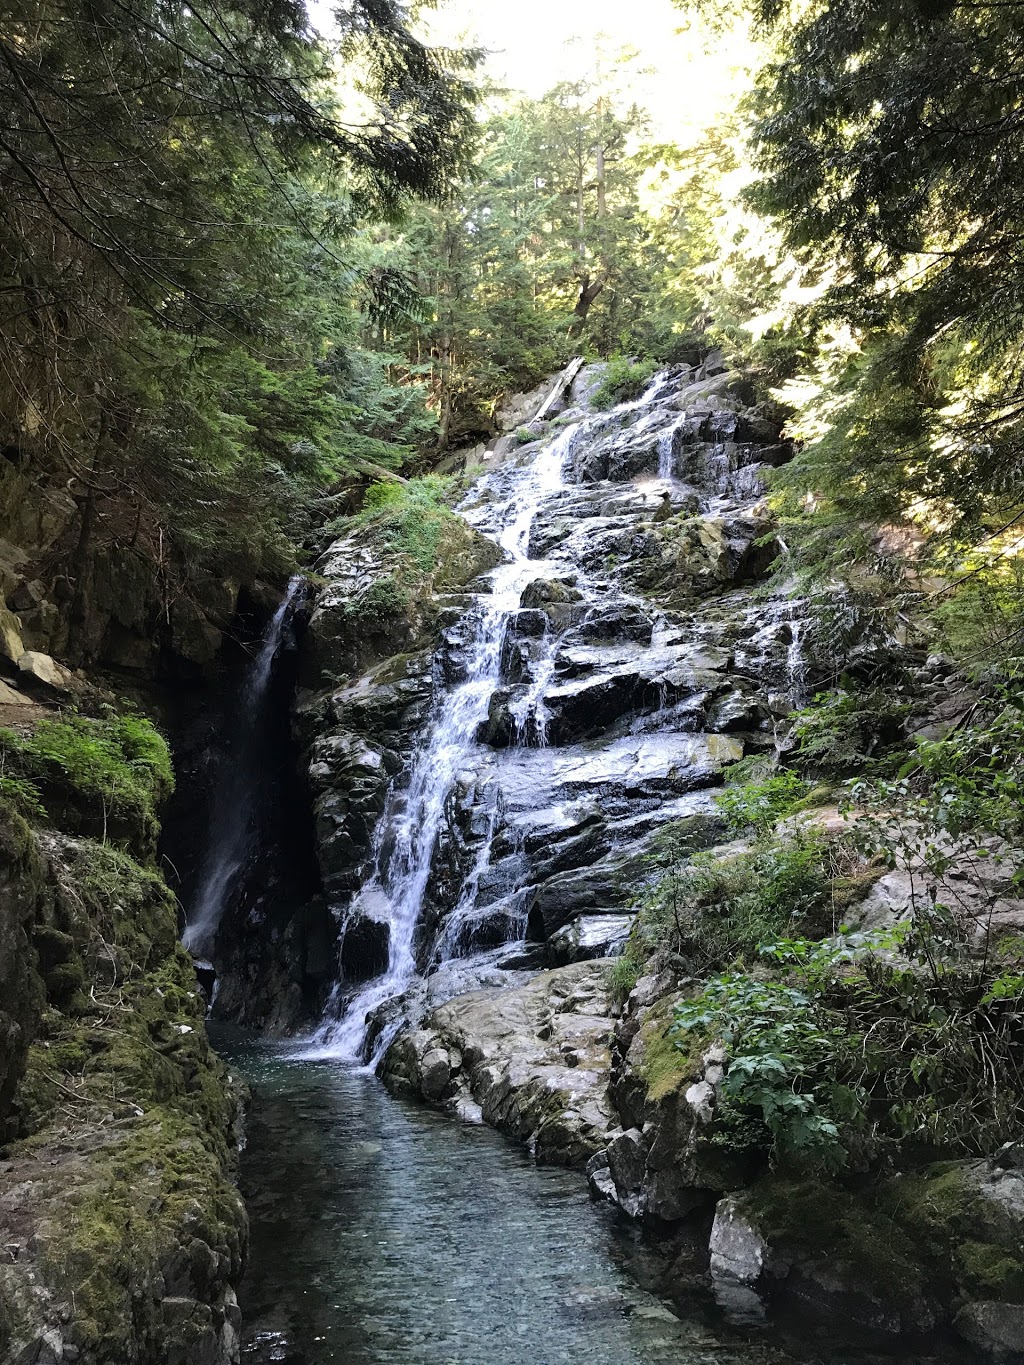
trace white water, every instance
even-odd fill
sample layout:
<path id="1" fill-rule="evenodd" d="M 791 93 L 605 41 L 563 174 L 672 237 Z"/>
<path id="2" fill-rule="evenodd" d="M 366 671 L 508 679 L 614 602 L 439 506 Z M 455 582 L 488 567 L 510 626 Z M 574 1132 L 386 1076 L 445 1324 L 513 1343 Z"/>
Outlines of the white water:
<path id="1" fill-rule="evenodd" d="M 360 991 L 348 1004 L 340 1018 L 326 1021 L 302 1055 L 335 1057 L 356 1061 L 363 1057 L 367 1016 L 402 995 L 416 976 L 415 938 L 435 846 L 444 816 L 447 799 L 487 717 L 491 698 L 500 681 L 501 655 L 509 618 L 518 610 L 523 589 L 552 568 L 546 561 L 529 558 L 530 532 L 539 507 L 564 486 L 563 470 L 582 424 L 567 427 L 527 465 L 507 480 L 502 501 L 486 506 L 488 524 L 498 523 L 497 541 L 509 559 L 489 576 L 491 591 L 474 606 L 475 632 L 470 644 L 464 680 L 439 698 L 405 788 L 393 791 L 375 833 L 372 873 L 348 911 L 349 920 L 367 905 L 373 905 L 375 919 L 384 914 L 390 930 L 388 971 Z M 383 1055 L 402 1022 L 396 1017 L 375 1040 L 371 1067 Z"/>
<path id="2" fill-rule="evenodd" d="M 259 759 L 257 736 L 264 714 L 274 662 L 296 599 L 305 580 L 298 575 L 290 581 L 286 595 L 266 628 L 261 645 L 247 672 L 242 689 L 240 710 L 237 715 L 231 753 L 222 766 L 213 797 L 210 837 L 197 889 L 187 913 L 183 939 L 184 946 L 196 956 L 209 953 L 231 892 L 250 854 L 256 785 L 253 763 Z"/>

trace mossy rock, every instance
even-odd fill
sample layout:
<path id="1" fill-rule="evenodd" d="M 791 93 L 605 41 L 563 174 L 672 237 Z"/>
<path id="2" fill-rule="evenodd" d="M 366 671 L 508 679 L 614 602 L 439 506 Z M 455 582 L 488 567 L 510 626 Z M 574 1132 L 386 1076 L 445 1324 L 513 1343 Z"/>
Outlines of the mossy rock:
<path id="1" fill-rule="evenodd" d="M 113 846 L 44 829 L 33 831 L 17 813 L 0 804 L 0 933 L 0 981 L 9 1027 L 0 1016 L 0 1125 L 6 1142 L 0 1188 L 18 1256 L 0 1274 L 0 1359 L 17 1358 L 53 1330 L 85 1360 L 105 1363 L 165 1358 L 168 1339 L 162 1300 L 171 1293 L 200 1320 L 213 1322 L 241 1269 L 246 1229 L 244 1208 L 232 1182 L 240 1092 L 208 1044 L 193 963 L 176 938 L 177 904 L 159 874 Z"/>
<path id="2" fill-rule="evenodd" d="M 1013 1170 L 1003 1171 L 986 1161 L 944 1162 L 885 1182 L 879 1190 L 878 1205 L 887 1217 L 925 1250 L 931 1272 L 947 1294 L 960 1298 L 1015 1302 L 1024 1300 L 1024 1173 Z"/>

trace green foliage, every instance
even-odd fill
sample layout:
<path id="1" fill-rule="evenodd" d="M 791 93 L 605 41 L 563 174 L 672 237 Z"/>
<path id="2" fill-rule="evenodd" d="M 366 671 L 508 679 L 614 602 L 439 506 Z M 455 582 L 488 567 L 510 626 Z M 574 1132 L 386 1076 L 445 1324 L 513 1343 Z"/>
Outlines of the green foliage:
<path id="1" fill-rule="evenodd" d="M 776 1160 L 863 1168 L 910 1158 L 985 1154 L 1015 1135 L 1024 1119 L 1024 963 L 1019 939 L 992 944 L 993 913 L 1000 900 L 1019 893 L 1024 837 L 1024 699 L 1017 684 L 990 689 L 972 719 L 942 739 L 920 742 L 896 777 L 862 777 L 849 785 L 848 813 L 854 817 L 851 839 L 867 872 L 884 865 L 907 873 L 910 896 L 906 919 L 873 934 L 810 935 L 781 928 L 781 910 L 806 902 L 811 913 L 827 898 L 841 910 L 843 887 L 858 880 L 810 858 L 812 846 L 781 847 L 766 838 L 748 854 L 702 867 L 698 858 L 673 875 L 675 884 L 656 890 L 651 903 L 662 908 L 673 897 L 677 925 L 715 950 L 704 957 L 712 968 L 729 965 L 722 952 L 740 948 L 744 966 L 711 978 L 677 1013 L 680 1046 L 689 1053 L 692 1033 L 724 1043 L 730 1059 L 716 1120 L 717 1142 L 767 1152 Z M 731 932 L 716 944 L 713 927 L 724 918 Z M 847 762 L 864 762 L 860 745 Z M 684 918 L 699 906 L 694 929 Z M 840 715 L 854 716 L 843 696 Z M 752 951 L 749 937 L 764 934 Z"/>
<path id="2" fill-rule="evenodd" d="M 791 735 L 797 745 L 792 761 L 801 772 L 816 777 L 833 777 L 858 771 L 904 741 L 903 723 L 911 706 L 889 687 L 858 689 L 847 681 L 845 686 L 817 695 L 812 704 L 794 717 Z"/>
<path id="3" fill-rule="evenodd" d="M 846 1040 L 842 1027 L 824 1027 L 811 998 L 804 990 L 773 980 L 762 980 L 744 973 L 734 973 L 710 979 L 698 996 L 678 1007 L 673 1032 L 685 1034 L 695 1029 L 724 1042 L 729 1052 L 729 1065 L 721 1090 L 726 1103 L 725 1127 L 743 1130 L 747 1111 L 754 1111 L 781 1157 L 795 1156 L 832 1167 L 841 1165 L 845 1157 L 836 1123 L 828 1113 L 826 1065 Z"/>
<path id="4" fill-rule="evenodd" d="M 366 459 L 396 466 L 438 426 L 415 375 L 392 376 L 386 346 L 379 357 L 360 344 L 359 323 L 414 305 L 355 227 L 358 221 L 389 219 L 415 196 L 445 198 L 464 167 L 473 130 L 473 93 L 461 55 L 427 48 L 411 33 L 401 5 L 354 0 L 342 16 L 344 85 L 358 87 L 359 111 L 338 108 L 331 51 L 313 33 L 302 5 L 128 0 L 115 18 L 44 0 L 23 0 L 5 9 L 5 81 L 0 97 L 0 121 L 10 131 L 0 152 L 5 208 L 0 220 L 0 439 L 25 485 L 56 486 L 74 495 L 80 512 L 54 556 L 76 590 L 70 610 L 70 657 L 91 663 L 99 648 L 89 620 L 95 577 L 109 557 L 149 566 L 156 610 L 200 594 L 205 574 L 241 579 L 285 573 L 307 531 L 310 495 Z"/>
<path id="5" fill-rule="evenodd" d="M 30 779 L 14 776 L 5 772 L 0 775 L 0 799 L 10 804 L 22 816 L 29 819 L 45 816 L 46 811 L 38 788 Z M 4 732 L 0 730 L 0 745 L 3 744 Z M 6 765 L 6 751 L 3 756 Z"/>
<path id="6" fill-rule="evenodd" d="M 938 552 L 946 570 L 976 566 L 979 551 L 993 550 L 995 596 L 1007 607 L 1015 591 L 1001 551 L 1017 558 L 1024 444 L 1022 324 L 1021 169 L 1015 154 L 1024 81 L 1019 55 L 1019 4 L 891 5 L 875 0 L 806 5 L 784 0 L 752 0 L 747 6 L 771 44 L 749 110 L 751 151 L 758 175 L 747 199 L 776 225 L 816 296 L 795 323 L 813 346 L 801 420 L 807 443 L 783 479 L 814 503 L 805 528 L 827 555 L 830 525 L 835 546 L 847 541 L 870 564 L 879 553 L 878 540 L 863 534 L 865 524 L 895 526 L 914 527 L 895 552 L 917 562 Z M 967 628 L 969 650 L 976 651 L 998 623 L 953 610 L 953 638 Z M 1017 635 L 1019 616 L 1015 620 L 1001 635 Z"/>
<path id="7" fill-rule="evenodd" d="M 612 989 L 623 998 L 627 997 L 638 981 L 640 974 L 640 966 L 633 955 L 628 951 L 613 959 L 609 973 Z"/>
<path id="8" fill-rule="evenodd" d="M 676 1028 L 723 1041 L 729 1054 L 718 1138 L 727 1145 L 760 1147 L 778 1161 L 805 1160 L 830 1168 L 851 1162 L 860 1167 L 892 1160 L 908 1151 L 949 1155 L 984 1154 L 1013 1135 L 1024 1117 L 1024 1059 L 1019 1040 L 1019 1002 L 980 992 L 977 973 L 959 970 L 950 960 L 940 975 L 926 975 L 943 951 L 942 939 L 922 923 L 864 935 L 842 934 L 826 941 L 788 940 L 762 945 L 760 956 L 775 965 L 771 976 L 739 971 L 711 979 L 697 996 L 679 1008 Z M 998 1091 L 989 1084 L 992 1073 L 1002 1077 Z"/>
<path id="9" fill-rule="evenodd" d="M 643 892 L 635 938 L 648 954 L 663 947 L 684 957 L 698 973 L 751 957 L 763 941 L 794 933 L 826 933 L 833 925 L 833 877 L 836 871 L 836 852 L 826 840 L 799 830 L 785 840 L 766 840 L 747 852 L 721 856 L 699 853 L 688 859 L 670 856 L 662 862 L 663 870 Z"/>
<path id="10" fill-rule="evenodd" d="M 158 808 L 174 789 L 174 778 L 167 743 L 146 718 L 130 713 L 97 718 L 73 715 L 41 721 L 29 735 L 0 729 L 0 754 L 5 780 L 17 802 L 34 813 L 43 808 L 57 821 L 78 818 L 87 830 L 97 830 L 106 838 L 138 843 L 145 852 L 155 843 Z"/>
<path id="11" fill-rule="evenodd" d="M 728 773 L 726 789 L 715 796 L 715 804 L 725 817 L 731 830 L 740 831 L 751 828 L 763 833 L 773 827 L 778 820 L 801 808 L 810 790 L 809 785 L 794 770 L 784 769 L 759 781 L 734 782 L 732 771 Z"/>
<path id="12" fill-rule="evenodd" d="M 624 402 L 632 401 L 640 397 L 648 385 L 656 370 L 654 362 L 642 362 L 623 357 L 617 357 L 609 361 L 599 385 L 591 397 L 591 406 L 598 410 L 608 410 Z"/>
<path id="13" fill-rule="evenodd" d="M 997 687 L 979 708 L 974 724 L 959 726 L 942 739 L 920 741 L 897 775 L 889 780 L 861 780 L 850 785 L 849 802 L 862 812 L 858 824 L 863 843 L 876 847 L 892 866 L 921 866 L 941 881 L 957 869 L 957 861 L 967 860 L 975 882 L 993 880 L 996 887 L 1021 880 L 1019 850 L 1024 842 L 1024 694 L 1018 682 Z"/>
<path id="14" fill-rule="evenodd" d="M 448 504 L 455 482 L 432 475 L 405 482 L 383 482 L 372 485 L 368 491 L 360 515 L 344 524 L 346 529 L 365 528 L 373 540 L 389 552 L 402 558 L 420 575 L 429 573 L 436 568 L 442 543 L 459 523 Z"/>

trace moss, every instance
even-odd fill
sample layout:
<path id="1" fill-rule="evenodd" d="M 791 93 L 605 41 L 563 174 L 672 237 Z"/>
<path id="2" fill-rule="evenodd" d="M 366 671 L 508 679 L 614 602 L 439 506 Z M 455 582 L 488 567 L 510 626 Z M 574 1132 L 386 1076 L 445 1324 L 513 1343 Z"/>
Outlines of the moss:
<path id="1" fill-rule="evenodd" d="M 833 906 L 837 914 L 841 914 L 864 900 L 881 877 L 885 875 L 887 869 L 879 863 L 874 863 L 843 876 L 834 878 L 831 884 Z"/>
<path id="2" fill-rule="evenodd" d="M 992 1176 L 986 1164 L 947 1161 L 885 1183 L 879 1190 L 878 1207 L 913 1240 L 926 1248 L 934 1271 L 950 1291 L 970 1297 L 1017 1301 L 1024 1296 L 1024 1258 L 1021 1253 L 1019 1220 L 995 1199 L 987 1198 L 978 1182 Z"/>
<path id="3" fill-rule="evenodd" d="M 692 1034 L 683 1035 L 681 1040 L 669 1035 L 669 1030 L 674 1020 L 674 1001 L 667 999 L 658 1002 L 641 1025 L 641 1034 L 644 1046 L 642 1072 L 649 1099 L 656 1102 L 676 1092 L 681 1086 L 699 1078 L 701 1071 L 701 1055 L 707 1041 Z"/>
<path id="4" fill-rule="evenodd" d="M 744 1193 L 743 1200 L 771 1245 L 788 1253 L 847 1263 L 864 1283 L 884 1299 L 905 1298 L 923 1291 L 926 1280 L 916 1243 L 870 1204 L 833 1183 L 811 1179 L 796 1180 L 767 1175 Z"/>
<path id="5" fill-rule="evenodd" d="M 102 836 L 148 857 L 154 852 L 158 832 L 157 811 L 173 790 L 174 780 L 167 744 L 147 719 L 131 714 L 88 717 L 73 714 L 41 721 L 29 736 L 0 729 L 0 755 L 4 769 L 25 787 L 17 803 L 21 809 L 44 807 L 52 821 L 71 831 Z"/>
<path id="6" fill-rule="evenodd" d="M 56 1205 L 41 1234 L 40 1258 L 50 1282 L 74 1300 L 75 1324 L 83 1349 L 102 1345 L 105 1352 L 159 1329 L 158 1301 L 145 1291 L 159 1269 L 173 1261 L 181 1246 L 197 1238 L 217 1253 L 225 1254 L 236 1273 L 240 1265 L 245 1224 L 239 1196 L 224 1174 L 222 1156 L 202 1124 L 175 1107 L 155 1107 L 115 1142 L 92 1153 L 87 1177 Z M 144 1321 L 148 1306 L 151 1322 Z"/>
<path id="7" fill-rule="evenodd" d="M 176 903 L 159 875 L 108 844 L 47 834 L 44 860 L 24 822 L 9 813 L 0 823 L 0 839 L 17 856 L 31 904 L 32 937 L 50 1003 L 40 1002 L 13 1110 L 20 1136 L 5 1147 L 6 1158 L 32 1173 L 21 1217 L 36 1220 L 34 1254 L 42 1297 L 28 1300 L 29 1322 L 51 1313 L 50 1303 L 71 1305 L 70 1332 L 84 1356 L 101 1348 L 104 1360 L 155 1358 L 164 1332 L 160 1303 L 166 1273 L 186 1277 L 177 1291 L 209 1301 L 240 1268 L 246 1216 L 231 1179 L 236 1146 L 231 1132 L 238 1100 L 225 1068 L 208 1045 L 192 962 L 176 939 Z M 0 1317 L 14 1323 L 27 1283 L 0 1281 Z M 201 1283 L 189 1269 L 190 1248 L 198 1247 L 195 1264 L 206 1267 Z"/>
<path id="8" fill-rule="evenodd" d="M 1001 1248 L 988 1243 L 967 1240 L 954 1253 L 963 1290 L 972 1298 L 1018 1302 L 1024 1299 L 1024 1261 Z"/>

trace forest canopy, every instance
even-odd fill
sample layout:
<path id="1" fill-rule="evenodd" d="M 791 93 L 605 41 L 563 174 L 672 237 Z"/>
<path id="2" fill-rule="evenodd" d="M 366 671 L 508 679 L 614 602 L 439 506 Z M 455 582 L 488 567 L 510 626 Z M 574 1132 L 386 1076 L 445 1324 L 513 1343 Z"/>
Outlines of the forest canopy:
<path id="1" fill-rule="evenodd" d="M 718 97 L 702 116 L 699 96 L 656 111 L 645 105 L 646 53 L 604 45 L 552 89 L 532 96 L 493 86 L 479 51 L 429 44 L 417 18 L 395 0 L 347 0 L 335 8 L 329 39 L 317 35 L 301 0 L 215 5 L 113 0 L 77 5 L 21 0 L 2 7 L 0 105 L 0 443 L 20 479 L 66 486 L 81 510 L 69 577 L 84 600 L 97 552 L 124 544 L 176 575 L 281 576 L 345 480 L 429 469 L 451 448 L 491 439 L 502 398 L 539 382 L 574 354 L 654 365 L 693 362 L 717 346 L 788 407 L 802 451 L 773 487 L 794 569 L 829 576 L 854 555 L 892 578 L 962 574 L 1014 618 L 1024 455 L 1020 130 L 1024 74 L 1020 3 L 704 1 L 677 5 L 679 56 L 701 50 Z"/>

